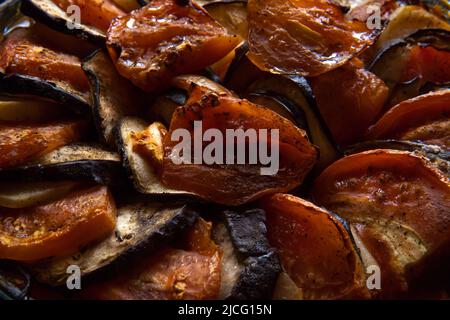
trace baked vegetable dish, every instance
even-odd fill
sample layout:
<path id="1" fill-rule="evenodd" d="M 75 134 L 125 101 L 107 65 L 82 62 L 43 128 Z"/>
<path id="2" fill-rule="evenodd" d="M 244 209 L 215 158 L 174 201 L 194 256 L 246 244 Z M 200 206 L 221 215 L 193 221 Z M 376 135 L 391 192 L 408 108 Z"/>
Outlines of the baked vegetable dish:
<path id="1" fill-rule="evenodd" d="M 212 300 L 219 299 L 246 300 L 275 299 L 298 300 L 335 299 L 449 299 L 450 295 L 450 4 L 445 0 L 61 0 L 0 0 L 0 298 L 5 299 Z"/>

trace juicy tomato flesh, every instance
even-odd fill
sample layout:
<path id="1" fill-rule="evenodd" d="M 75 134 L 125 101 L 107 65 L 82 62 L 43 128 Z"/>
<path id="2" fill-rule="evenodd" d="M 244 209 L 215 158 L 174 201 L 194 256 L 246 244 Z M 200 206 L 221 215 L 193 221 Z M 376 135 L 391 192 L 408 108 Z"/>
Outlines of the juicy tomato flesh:
<path id="1" fill-rule="evenodd" d="M 290 190 L 298 186 L 313 166 L 317 158 L 317 152 L 315 148 L 307 139 L 305 132 L 295 126 L 288 120 L 268 109 L 254 104 L 246 100 L 237 98 L 226 94 L 217 94 L 197 86 L 192 92 L 186 105 L 177 109 L 173 116 L 169 131 L 164 140 L 164 155 L 162 177 L 162 182 L 170 187 L 195 193 L 201 197 L 223 204 L 238 205 L 265 194 Z M 190 132 L 191 145 L 194 146 L 196 140 L 192 122 L 202 120 L 202 135 L 210 128 L 220 132 L 221 136 L 217 137 L 219 144 L 215 146 L 216 151 L 211 151 L 209 143 L 203 141 L 200 147 L 203 153 L 213 157 L 213 163 L 207 164 L 202 161 L 195 163 L 194 155 L 183 154 L 183 150 L 178 150 L 179 141 L 172 141 L 172 136 L 175 130 L 184 129 Z M 279 161 L 278 167 L 266 175 L 261 174 L 263 166 L 261 159 L 258 155 L 261 151 L 261 147 L 276 153 L 278 148 Z M 241 129 L 245 132 L 249 129 L 253 129 L 256 134 L 244 140 L 225 137 L 227 129 Z M 278 130 L 279 139 L 271 139 L 274 130 Z M 251 163 L 249 157 L 258 156 Z M 227 155 L 227 150 L 234 150 Z M 223 155 L 215 157 L 216 153 Z M 265 128 L 267 132 L 259 130 Z"/>
<path id="2" fill-rule="evenodd" d="M 367 139 L 384 139 L 388 138 L 406 140 L 420 140 L 432 142 L 446 149 L 450 148 L 448 140 L 449 140 L 448 120 L 450 116 L 450 90 L 444 90 L 433 92 L 419 96 L 418 97 L 403 101 L 386 112 L 374 125 L 370 127 L 366 135 Z"/>
<path id="3" fill-rule="evenodd" d="M 302 292 L 302 299 L 334 299 L 355 296 L 362 287 L 361 281 L 363 277 L 361 263 L 351 241 L 350 236 L 341 223 L 324 210 L 306 201 L 287 194 L 277 194 L 262 200 L 263 206 L 266 212 L 268 236 L 271 245 L 277 249 L 284 268 L 291 278 Z"/>
<path id="4" fill-rule="evenodd" d="M 443 50 L 439 50 L 431 46 L 424 47 L 417 44 L 411 51 L 401 80 L 404 82 L 412 80 L 418 77 L 420 77 L 423 84 L 428 82 L 435 83 L 445 83 L 450 82 L 450 52 Z"/>
<path id="5" fill-rule="evenodd" d="M 342 65 L 357 53 L 375 41 L 377 31 L 368 29 L 366 22 L 348 19 L 342 9 L 328 0 L 273 0 L 269 1 L 263 0 L 248 0 L 249 36 L 249 59 L 263 70 L 285 74 L 296 74 L 306 76 L 316 76 Z"/>
<path id="6" fill-rule="evenodd" d="M 89 84 L 86 76 L 81 67 L 81 62 L 79 58 L 75 56 L 51 50 L 38 44 L 28 35 L 26 30 L 18 29 L 9 35 L 7 39 L 0 47 L 0 69 L 6 74 L 17 74 L 35 77 L 45 80 L 63 82 L 72 85 L 77 91 L 87 92 L 89 89 Z"/>
<path id="7" fill-rule="evenodd" d="M 137 86 L 146 91 L 157 91 L 163 89 L 175 75 L 197 72 L 219 60 L 230 52 L 240 41 L 239 36 L 232 36 L 201 9 L 190 4 L 184 5 L 174 0 L 154 0 L 148 5 L 127 15 L 114 19 L 107 35 L 107 43 L 110 54 L 120 74 L 129 79 Z"/>
<path id="8" fill-rule="evenodd" d="M 381 267 L 383 280 L 386 285 L 382 290 L 404 290 L 407 283 L 406 274 L 408 268 L 420 263 L 424 256 L 434 254 L 450 242 L 450 186 L 447 179 L 428 162 L 407 152 L 388 150 L 375 150 L 350 156 L 338 161 L 325 170 L 317 179 L 313 188 L 313 198 L 319 204 L 339 214 L 356 227 L 359 236 Z"/>
<path id="9" fill-rule="evenodd" d="M 113 198 L 109 193 L 107 187 L 97 186 L 77 192 L 59 200 L 35 207 L 19 209 L 0 209 L 0 258 L 22 261 L 33 261 L 55 256 L 62 256 L 71 254 L 76 252 L 86 245 L 94 241 L 102 239 L 114 230 L 116 222 L 116 210 Z"/>
<path id="10" fill-rule="evenodd" d="M 67 11 L 70 6 L 75 5 L 80 8 L 80 16 L 82 24 L 89 25 L 97 28 L 105 32 L 107 31 L 113 18 L 126 14 L 123 10 L 117 6 L 115 2 L 110 0 L 51 0 L 70 15 L 70 11 Z"/>
<path id="11" fill-rule="evenodd" d="M 64 122 L 52 123 L 33 125 L 21 125 L 6 123 L 0 123 L 0 168 L 20 165 L 51 151 L 59 147 L 70 143 L 79 140 L 86 129 L 85 123 L 81 121 L 66 121 Z"/>
<path id="12" fill-rule="evenodd" d="M 450 186 L 441 180 L 441 176 L 426 164 L 422 159 L 405 152 L 399 152 L 384 150 L 376 150 L 347 157 L 325 170 L 317 180 L 313 192 L 314 198 L 321 204 L 336 210 L 348 217 L 363 215 L 393 218 L 407 225 L 418 232 L 430 248 L 439 246 L 442 241 L 450 240 Z M 358 162 L 348 165 L 346 169 L 341 169 L 345 164 L 353 161 Z M 351 206 L 352 210 L 343 210 L 344 206 Z"/>
<path id="13" fill-rule="evenodd" d="M 351 63 L 322 75 L 311 79 L 311 84 L 320 112 L 332 134 L 336 142 L 340 145 L 347 145 L 356 142 L 362 138 L 368 129 L 380 116 L 385 103 L 387 99 L 389 90 L 382 80 L 375 75 L 358 65 L 359 62 L 351 60 Z"/>
<path id="14" fill-rule="evenodd" d="M 422 141 L 426 144 L 433 145 L 437 145 L 443 148 L 448 151 L 450 151 L 450 119 L 443 119 L 445 120 L 434 121 L 406 131 L 401 135 L 399 137 L 400 140 L 418 141 Z"/>
<path id="15" fill-rule="evenodd" d="M 141 299 L 155 299 L 160 300 L 164 299 L 179 300 L 216 299 L 220 290 L 220 279 L 222 254 L 220 248 L 211 240 L 211 230 L 212 224 L 200 219 L 195 226 L 189 229 L 187 234 L 183 238 L 184 247 L 166 247 L 160 250 L 155 254 L 142 260 L 125 275 L 110 281 L 97 284 L 87 289 L 84 297 L 90 299 L 119 300 L 128 299 L 132 300 Z"/>

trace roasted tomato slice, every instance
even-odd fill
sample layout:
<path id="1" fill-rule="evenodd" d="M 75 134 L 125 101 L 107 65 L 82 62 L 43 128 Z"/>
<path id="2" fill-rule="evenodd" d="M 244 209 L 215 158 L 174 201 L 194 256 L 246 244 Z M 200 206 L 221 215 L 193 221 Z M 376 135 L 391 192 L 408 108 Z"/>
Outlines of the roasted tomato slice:
<path id="1" fill-rule="evenodd" d="M 114 19 L 107 35 L 107 43 L 110 54 L 120 74 L 129 79 L 137 86 L 146 91 L 157 91 L 168 85 L 171 78 L 179 74 L 196 72 L 216 62 L 229 53 L 240 41 L 240 37 L 229 35 L 226 30 L 217 23 L 202 9 L 186 0 L 186 6 L 179 1 L 171 0 L 154 0 L 148 5 L 127 15 Z"/>
<path id="2" fill-rule="evenodd" d="M 448 249 L 450 244 L 450 181 L 426 160 L 407 152 L 388 150 L 374 150 L 345 157 L 327 168 L 315 181 L 312 194 L 316 202 L 341 215 L 351 223 L 364 244 L 380 266 L 381 274 L 381 289 L 386 296 L 408 289 L 408 282 L 418 276 L 418 269 L 426 267 L 423 263 L 427 257 L 438 256 Z"/>
<path id="3" fill-rule="evenodd" d="M 64 256 L 78 251 L 85 245 L 102 238 L 114 230 L 116 222 L 116 209 L 114 201 L 108 191 L 107 187 L 98 186 L 74 193 L 64 198 L 41 206 L 19 209 L 0 209 L 0 259 L 8 259 L 22 261 L 30 261 L 42 259 L 54 256 Z"/>
<path id="4" fill-rule="evenodd" d="M 212 223 L 199 219 L 196 225 L 189 230 L 182 240 L 183 245 L 180 247 L 168 246 L 160 250 L 156 254 L 138 261 L 127 271 L 114 279 L 94 284 L 82 292 L 82 298 L 109 300 L 147 300 L 151 299 L 158 300 L 166 299 L 173 300 L 184 300 L 216 299 L 220 290 L 222 252 L 211 238 Z"/>
<path id="5" fill-rule="evenodd" d="M 363 270 L 362 263 L 354 246 L 349 232 L 340 218 L 304 200 L 291 195 L 283 194 L 276 194 L 261 200 L 261 204 L 265 211 L 267 216 L 266 220 L 268 236 L 270 244 L 277 249 L 284 269 L 301 292 L 300 299 L 327 299 L 350 298 L 363 298 L 368 297 L 368 292 L 364 289 L 365 283 L 365 275 Z"/>
<path id="6" fill-rule="evenodd" d="M 430 144 L 436 144 L 448 150 L 450 149 L 450 90 L 443 90 L 419 96 L 409 100 L 404 101 L 392 108 L 379 119 L 374 125 L 369 128 L 367 136 L 368 139 L 374 139 L 393 138 L 403 140 L 420 140 Z"/>
<path id="7" fill-rule="evenodd" d="M 192 92 L 186 105 L 176 109 L 169 130 L 164 139 L 164 154 L 162 176 L 162 182 L 169 187 L 194 193 L 205 199 L 228 205 L 239 205 L 266 194 L 291 190 L 299 186 L 316 161 L 318 153 L 315 147 L 307 140 L 306 133 L 281 116 L 266 108 L 226 94 L 218 94 L 198 85 Z M 178 145 L 187 141 L 191 144 L 193 153 L 185 155 Z M 263 150 L 271 150 L 269 163 L 263 164 Z M 208 142 L 199 140 L 208 132 L 215 135 Z M 183 137 L 181 143 L 177 134 L 182 131 L 189 137 Z M 194 130 L 195 121 L 200 121 L 202 128 Z M 196 154 L 195 148 L 202 154 Z M 277 131 L 279 138 L 275 136 Z"/>
<path id="8" fill-rule="evenodd" d="M 263 0 L 248 0 L 249 35 L 249 52 L 248 56 L 253 63 L 263 70 L 275 73 L 294 74 L 305 76 L 316 76 L 338 67 L 343 64 L 356 54 L 374 42 L 379 31 L 375 27 L 372 31 L 366 26 L 366 21 L 353 20 L 345 15 L 342 9 L 328 0 L 273 0 L 269 1 Z"/>
<path id="9" fill-rule="evenodd" d="M 6 41 L 4 41 L 0 47 L 0 71 L 6 74 L 17 74 L 35 77 L 45 80 L 53 81 L 64 82 L 70 85 L 75 89 L 82 92 L 87 92 L 89 88 L 88 80 L 81 67 L 81 62 L 78 57 L 55 51 L 40 45 L 37 40 L 30 35 L 28 30 L 22 29 L 18 29 L 9 35 Z"/>
<path id="10" fill-rule="evenodd" d="M 319 76 L 311 79 L 311 85 L 316 98 L 318 107 L 336 142 L 341 145 L 347 145 L 351 143 L 355 143 L 363 137 L 367 130 L 380 116 L 388 95 L 389 90 L 382 80 L 370 72 L 365 70 L 359 61 L 355 59 L 344 66 Z"/>
<path id="11" fill-rule="evenodd" d="M 51 151 L 59 147 L 70 143 L 76 141 L 83 136 L 87 127 L 85 121 L 77 121 L 75 120 L 62 122 L 31 125 L 20 125 L 0 122 L 0 168 L 19 165 Z"/>
<path id="12" fill-rule="evenodd" d="M 118 7 L 115 1 L 109 0 L 51 0 L 56 4 L 65 11 L 67 11 L 68 7 L 74 5 L 80 7 L 80 17 L 83 24 L 95 27 L 105 32 L 107 31 L 113 18 L 126 14 L 122 9 Z"/>
<path id="13" fill-rule="evenodd" d="M 415 78 L 420 77 L 423 83 L 429 82 L 436 83 L 445 83 L 450 82 L 450 51 L 439 50 L 430 45 L 425 47 L 418 45 L 412 48 L 408 59 L 406 63 L 406 67 L 402 76 L 401 81 L 404 82 L 412 80 Z"/>

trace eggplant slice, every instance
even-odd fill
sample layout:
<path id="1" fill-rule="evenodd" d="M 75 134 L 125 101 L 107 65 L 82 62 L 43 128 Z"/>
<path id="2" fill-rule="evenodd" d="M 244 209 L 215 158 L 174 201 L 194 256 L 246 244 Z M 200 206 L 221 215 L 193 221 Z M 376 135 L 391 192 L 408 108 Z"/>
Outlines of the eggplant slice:
<path id="1" fill-rule="evenodd" d="M 106 185 L 113 187 L 122 187 L 127 184 L 127 179 L 122 167 L 119 156 L 115 153 L 108 151 L 101 147 L 93 145 L 85 145 L 75 144 L 62 147 L 51 152 L 26 165 L 12 168 L 0 169 L 0 181 L 53 181 L 76 180 L 88 181 Z"/>
<path id="2" fill-rule="evenodd" d="M 279 103 L 291 114 L 295 124 L 306 131 L 309 139 L 314 144 L 319 147 L 320 153 L 319 161 L 316 165 L 316 168 L 322 169 L 324 168 L 340 157 L 340 153 L 335 144 L 331 134 L 324 122 L 318 109 L 310 86 L 305 78 L 296 76 L 273 76 L 271 75 L 254 81 L 247 90 L 247 94 L 249 99 L 256 103 L 261 102 L 260 95 L 271 97 Z M 274 110 L 276 112 L 280 113 L 280 111 Z M 270 105 L 265 105 L 270 108 Z"/>
<path id="3" fill-rule="evenodd" d="M 222 264 L 222 274 L 221 287 L 219 299 L 245 300 L 248 299 L 252 300 L 267 299 L 271 297 L 278 275 L 281 269 L 277 254 L 270 246 L 266 237 L 265 216 L 265 211 L 257 209 L 247 210 L 243 209 L 238 212 L 227 210 L 223 211 L 221 216 L 222 220 L 214 225 L 213 236 L 214 240 L 221 248 L 223 253 Z"/>
<path id="4" fill-rule="evenodd" d="M 26 15 L 31 17 L 37 21 L 46 25 L 55 30 L 87 40 L 95 44 L 104 45 L 106 38 L 105 34 L 100 30 L 91 26 L 84 25 L 71 20 L 69 16 L 51 0 L 23 0 L 22 2 L 21 11 Z"/>
<path id="5" fill-rule="evenodd" d="M 29 300 L 28 293 L 31 283 L 31 277 L 29 273 L 16 263 L 15 262 L 5 261 L 0 261 L 0 300 Z"/>
<path id="6" fill-rule="evenodd" d="M 149 162 L 139 154 L 133 151 L 133 144 L 130 135 L 133 132 L 139 132 L 143 130 L 148 126 L 147 122 L 141 119 L 133 117 L 124 117 L 119 123 L 115 130 L 116 141 L 121 155 L 124 166 L 130 176 L 137 191 L 144 194 L 159 195 L 167 195 L 171 194 L 186 195 L 190 195 L 188 192 L 170 189 L 163 185 Z"/>
<path id="7" fill-rule="evenodd" d="M 198 216 L 197 212 L 188 206 L 180 204 L 169 204 L 150 202 L 137 202 L 126 205 L 118 209 L 117 227 L 114 233 L 104 240 L 77 253 L 68 257 L 53 259 L 29 266 L 32 272 L 38 281 L 54 286 L 64 284 L 68 276 L 67 269 L 70 265 L 75 265 L 80 268 L 82 276 L 93 275 L 101 269 L 106 268 L 111 271 L 132 259 L 137 258 L 143 252 L 151 252 L 171 240 L 187 228 L 194 224 Z"/>
<path id="8" fill-rule="evenodd" d="M 23 208 L 36 206 L 45 204 L 45 203 L 62 198 L 70 192 L 80 188 L 81 182 L 71 181 L 55 181 L 51 182 L 47 181 L 41 182 L 11 182 L 9 181 L 5 183 L 0 183 L 0 207 L 13 208 Z"/>
<path id="9" fill-rule="evenodd" d="M 386 83 L 390 90 L 389 105 L 393 106 L 403 101 L 414 97 L 426 90 L 425 85 L 430 86 L 428 82 L 423 83 L 422 78 L 419 76 L 403 83 L 401 78 L 407 68 L 406 62 L 415 46 L 426 47 L 430 46 L 440 51 L 450 51 L 450 31 L 439 29 L 423 29 L 403 39 L 397 39 L 391 43 L 391 45 L 376 56 L 369 66 L 368 69 Z"/>
<path id="10" fill-rule="evenodd" d="M 247 39 L 248 34 L 247 11 L 247 1 L 231 0 L 233 1 L 212 1 L 207 3 L 202 6 L 209 14 L 232 34 L 240 35 L 243 39 Z"/>
<path id="11" fill-rule="evenodd" d="M 91 88 L 91 99 L 93 106 L 94 121 L 101 136 L 101 140 L 111 146 L 115 147 L 115 140 L 112 131 L 119 121 L 125 116 L 137 115 L 140 109 L 140 105 L 143 97 L 139 90 L 135 87 L 126 79 L 119 75 L 108 54 L 100 49 L 84 60 L 82 67 L 86 74 L 89 80 Z"/>
<path id="12" fill-rule="evenodd" d="M 54 101 L 70 107 L 75 111 L 79 113 L 83 113 L 90 110 L 90 104 L 88 95 L 73 89 L 66 84 L 45 80 L 35 77 L 16 74 L 5 75 L 0 73 L 0 94 L 16 97 L 30 97 Z"/>
<path id="13" fill-rule="evenodd" d="M 67 268 L 74 264 L 80 268 L 82 276 L 90 275 L 101 269 L 117 267 L 143 252 L 147 253 L 156 249 L 179 234 L 188 227 L 192 226 L 197 219 L 198 213 L 186 205 L 149 202 L 138 202 L 126 205 L 118 209 L 117 223 L 116 230 L 106 239 L 94 245 L 83 249 L 79 252 L 67 257 L 51 259 L 29 266 L 38 281 L 54 286 L 64 284 L 68 276 Z"/>
<path id="14" fill-rule="evenodd" d="M 444 150 L 440 147 L 435 145 L 428 145 L 420 142 L 389 140 L 376 140 L 374 141 L 369 141 L 360 143 L 349 147 L 344 154 L 348 155 L 355 154 L 366 151 L 377 149 L 390 149 L 411 152 L 416 155 L 428 158 L 431 162 L 434 165 L 450 178 L 450 152 Z"/>
<path id="15" fill-rule="evenodd" d="M 182 106 L 186 103 L 187 99 L 187 92 L 184 90 L 176 88 L 171 88 L 161 95 L 156 98 L 150 109 L 148 113 L 149 118 L 154 121 L 158 121 L 162 123 L 167 127 L 169 127 L 174 112 L 177 107 Z"/>

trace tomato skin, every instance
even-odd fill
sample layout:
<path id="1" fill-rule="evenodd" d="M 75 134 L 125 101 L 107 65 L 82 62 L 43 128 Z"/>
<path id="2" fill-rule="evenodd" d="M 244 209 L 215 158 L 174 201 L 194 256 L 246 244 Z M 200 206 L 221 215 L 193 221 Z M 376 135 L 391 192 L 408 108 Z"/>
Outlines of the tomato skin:
<path id="1" fill-rule="evenodd" d="M 41 45 L 28 30 L 18 29 L 11 33 L 5 41 L 0 46 L 0 70 L 6 74 L 17 74 L 39 78 L 45 80 L 66 83 L 71 86 L 76 90 L 83 92 L 89 92 L 89 86 L 88 80 L 81 67 L 81 61 L 78 57 L 53 50 Z"/>
<path id="2" fill-rule="evenodd" d="M 396 297 L 408 289 L 410 284 L 422 275 L 429 268 L 428 259 L 447 259 L 450 240 L 450 184 L 447 178 L 425 159 L 407 152 L 391 150 L 373 150 L 349 156 L 339 160 L 325 170 L 316 180 L 313 187 L 312 195 L 315 202 L 342 216 L 354 226 L 360 238 L 380 266 L 382 282 L 382 295 L 389 298 Z"/>
<path id="3" fill-rule="evenodd" d="M 182 247 L 166 246 L 150 256 L 144 257 L 132 265 L 130 269 L 123 274 L 111 280 L 94 284 L 82 292 L 82 299 L 118 300 L 208 300 L 217 298 L 220 290 L 221 268 L 222 251 L 211 239 L 211 233 L 212 223 L 199 219 L 195 226 L 190 228 L 182 238 Z"/>
<path id="4" fill-rule="evenodd" d="M 51 257 L 68 255 L 77 252 L 84 245 L 103 238 L 114 230 L 116 222 L 116 209 L 114 201 L 107 188 L 102 185 L 70 194 L 65 198 L 41 206 L 19 209 L 0 209 L 0 259 L 8 259 L 20 261 L 33 261 Z"/>
<path id="5" fill-rule="evenodd" d="M 404 82 L 410 81 L 420 76 L 422 84 L 429 82 L 434 83 L 443 83 L 450 82 L 450 52 L 436 49 L 432 46 L 423 47 L 423 46 L 418 45 L 411 49 L 411 50 L 401 81 Z"/>
<path id="6" fill-rule="evenodd" d="M 389 139 L 412 140 L 419 139 L 428 142 L 434 143 L 445 149 L 450 149 L 449 116 L 450 118 L 450 90 L 443 90 L 422 95 L 402 102 L 388 110 L 378 121 L 369 128 L 366 134 L 366 139 Z"/>
<path id="7" fill-rule="evenodd" d="M 146 6 L 127 15 L 114 19 L 107 33 L 107 44 L 109 52 L 120 74 L 129 79 L 137 86 L 146 91 L 153 92 L 161 91 L 169 84 L 171 79 L 177 75 L 197 72 L 218 61 L 229 53 L 240 41 L 240 37 L 231 35 L 202 9 L 194 5 L 180 5 L 176 0 L 155 0 Z"/>
<path id="8" fill-rule="evenodd" d="M 70 143 L 76 141 L 82 137 L 86 131 L 87 127 L 86 122 L 74 120 L 54 123 L 31 125 L 19 125 L 8 123 L 0 123 L 0 168 L 4 168 L 24 164 L 28 161 L 45 154 L 59 147 Z"/>
<path id="9" fill-rule="evenodd" d="M 311 85 L 315 96 L 317 100 L 317 105 L 335 140 L 338 144 L 343 146 L 360 141 L 363 137 L 369 127 L 380 117 L 385 103 L 388 97 L 388 88 L 383 81 L 369 71 L 364 70 L 356 59 L 342 67 L 311 79 Z"/>
<path id="10" fill-rule="evenodd" d="M 240 205 L 267 194 L 291 190 L 299 185 L 307 174 L 312 168 L 317 158 L 317 150 L 307 139 L 305 132 L 295 126 L 288 120 L 268 109 L 254 104 L 244 99 L 240 99 L 226 94 L 216 94 L 204 88 L 195 87 L 186 105 L 177 109 L 172 119 L 169 132 L 166 136 L 164 142 L 165 153 L 163 162 L 162 181 L 169 187 L 192 192 L 203 198 L 222 204 L 233 205 Z M 248 159 L 245 164 L 237 164 L 235 158 L 232 163 L 225 164 L 225 159 L 222 160 L 223 164 L 214 164 L 210 165 L 189 163 L 175 164 L 173 159 L 180 159 L 172 152 L 179 142 L 171 140 L 173 132 L 178 129 L 187 129 L 191 134 L 191 138 L 194 139 L 192 122 L 201 119 L 204 132 L 210 128 L 219 130 L 226 140 L 226 129 L 255 129 L 258 135 L 259 129 L 266 129 L 269 136 L 272 129 L 279 129 L 279 141 L 272 141 L 268 138 L 255 136 L 250 143 L 267 143 L 269 151 L 272 143 L 279 145 L 279 170 L 273 175 L 261 175 L 262 164 L 249 164 Z M 233 142 L 236 151 L 238 143 Z M 223 146 L 232 142 L 224 141 Z M 245 146 L 248 152 L 248 140 Z M 237 158 L 235 150 L 232 156 Z M 206 148 L 207 142 L 202 147 Z"/>
<path id="11" fill-rule="evenodd" d="M 262 208 L 266 211 L 268 236 L 270 244 L 277 249 L 284 269 L 302 293 L 302 299 L 368 298 L 368 293 L 364 288 L 364 275 L 361 262 L 348 232 L 339 220 L 326 211 L 300 198 L 286 194 L 275 194 L 260 201 Z"/>
<path id="12" fill-rule="evenodd" d="M 262 70 L 283 74 L 295 74 L 305 76 L 316 76 L 336 68 L 344 64 L 357 53 L 372 44 L 378 34 L 378 30 L 369 30 L 365 22 L 349 19 L 338 6 L 327 0 L 273 0 L 269 1 L 261 0 L 248 0 L 249 38 L 249 59 Z"/>
<path id="13" fill-rule="evenodd" d="M 106 32 L 113 18 L 126 14 L 123 10 L 119 8 L 115 2 L 110 0 L 53 0 L 60 8 L 66 11 L 69 6 L 75 5 L 79 7 L 81 15 L 80 17 L 83 24 L 89 25 L 97 28 L 105 32 Z"/>

